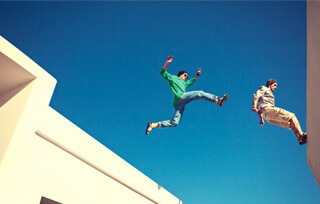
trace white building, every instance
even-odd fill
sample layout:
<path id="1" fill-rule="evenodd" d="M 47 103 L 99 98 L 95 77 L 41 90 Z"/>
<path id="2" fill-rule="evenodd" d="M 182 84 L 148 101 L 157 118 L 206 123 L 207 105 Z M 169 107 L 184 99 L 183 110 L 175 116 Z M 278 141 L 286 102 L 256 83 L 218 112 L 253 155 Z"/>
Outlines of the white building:
<path id="1" fill-rule="evenodd" d="M 320 1 L 307 1 L 307 131 L 308 135 L 307 150 L 307 156 L 309 165 L 317 181 L 319 188 L 320 186 L 320 19 Z"/>
<path id="2" fill-rule="evenodd" d="M 56 80 L 44 70 L 10 43 L 0 36 L 0 204 L 54 204 L 58 203 L 71 204 L 101 204 L 148 203 L 179 204 L 183 202 L 177 198 L 101 144 L 85 132 L 50 107 L 49 103 L 55 87 Z"/>

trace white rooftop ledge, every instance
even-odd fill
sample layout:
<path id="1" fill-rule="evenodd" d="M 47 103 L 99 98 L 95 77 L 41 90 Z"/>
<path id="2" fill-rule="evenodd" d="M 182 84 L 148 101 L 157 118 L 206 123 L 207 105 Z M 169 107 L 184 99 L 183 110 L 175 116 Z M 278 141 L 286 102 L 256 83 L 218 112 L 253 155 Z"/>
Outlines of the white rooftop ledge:
<path id="1" fill-rule="evenodd" d="M 71 204 L 132 203 L 130 204 L 140 203 L 179 204 L 183 202 L 127 162 L 111 151 L 49 106 L 56 82 L 54 78 L 38 65 L 6 40 L 0 36 L 0 135 L 1 139 L 0 146 L 0 203 L 9 204 L 33 204 L 37 203 L 46 204 L 58 203 Z"/>

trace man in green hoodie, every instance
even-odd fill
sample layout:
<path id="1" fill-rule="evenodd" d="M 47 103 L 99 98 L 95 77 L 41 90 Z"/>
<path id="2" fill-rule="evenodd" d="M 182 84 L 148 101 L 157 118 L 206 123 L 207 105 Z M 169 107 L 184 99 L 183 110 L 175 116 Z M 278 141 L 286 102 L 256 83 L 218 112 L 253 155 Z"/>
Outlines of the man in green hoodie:
<path id="1" fill-rule="evenodd" d="M 147 127 L 144 134 L 148 135 L 152 129 L 162 127 L 175 127 L 179 124 L 184 111 L 185 106 L 190 102 L 196 100 L 205 100 L 213 103 L 219 106 L 222 106 L 229 96 L 228 94 L 224 94 L 224 96 L 220 98 L 212 94 L 201 91 L 195 91 L 185 92 L 186 88 L 192 85 L 200 75 L 202 70 L 201 68 L 198 68 L 196 75 L 192 78 L 188 80 L 188 73 L 185 71 L 180 71 L 177 76 L 171 74 L 167 72 L 168 65 L 172 62 L 173 58 L 171 55 L 167 59 L 160 72 L 161 76 L 169 82 L 170 88 L 173 93 L 174 97 L 173 105 L 175 110 L 175 112 L 171 120 L 167 120 L 159 122 L 148 122 Z"/>

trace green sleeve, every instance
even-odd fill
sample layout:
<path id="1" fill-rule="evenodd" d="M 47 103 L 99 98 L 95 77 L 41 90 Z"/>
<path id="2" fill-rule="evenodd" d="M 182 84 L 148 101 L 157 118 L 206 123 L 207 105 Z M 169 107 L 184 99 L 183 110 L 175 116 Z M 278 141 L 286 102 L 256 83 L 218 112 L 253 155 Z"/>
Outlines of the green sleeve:
<path id="1" fill-rule="evenodd" d="M 166 69 L 161 69 L 160 74 L 164 79 L 170 80 L 172 77 L 173 76 L 169 73 L 168 73 Z"/>
<path id="2" fill-rule="evenodd" d="M 186 82 L 186 88 L 192 85 L 192 83 L 193 85 L 196 80 L 194 77 L 192 78 L 187 81 Z"/>

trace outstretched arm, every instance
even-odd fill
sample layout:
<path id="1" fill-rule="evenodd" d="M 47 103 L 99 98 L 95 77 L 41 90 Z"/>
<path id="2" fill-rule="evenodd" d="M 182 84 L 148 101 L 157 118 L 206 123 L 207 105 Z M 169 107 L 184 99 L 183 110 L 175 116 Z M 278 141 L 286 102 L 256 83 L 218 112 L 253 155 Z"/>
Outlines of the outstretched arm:
<path id="1" fill-rule="evenodd" d="M 165 63 L 162 68 L 164 70 L 166 70 L 168 65 L 172 62 L 173 58 L 173 56 L 168 56 Z"/>

